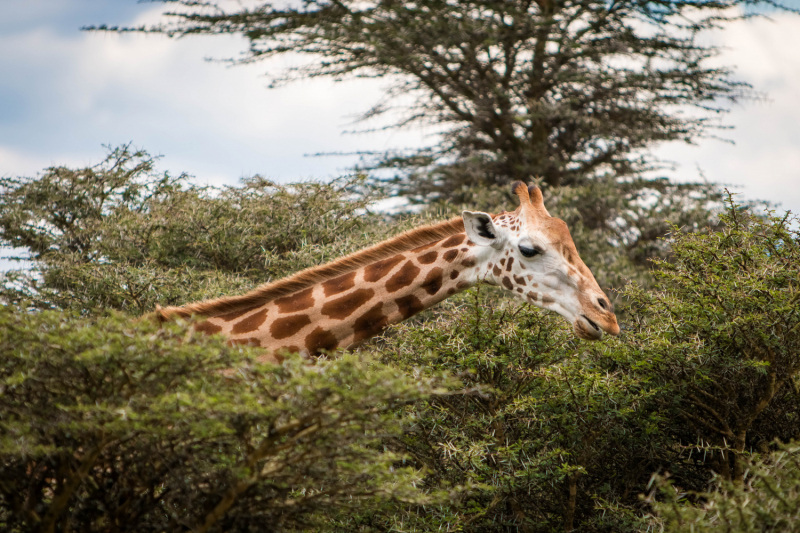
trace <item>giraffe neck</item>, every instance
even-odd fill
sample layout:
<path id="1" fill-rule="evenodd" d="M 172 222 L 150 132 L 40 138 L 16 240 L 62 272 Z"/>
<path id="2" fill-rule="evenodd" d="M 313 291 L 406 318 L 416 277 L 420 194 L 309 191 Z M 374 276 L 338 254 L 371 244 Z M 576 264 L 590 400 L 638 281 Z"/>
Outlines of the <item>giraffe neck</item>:
<path id="1" fill-rule="evenodd" d="M 501 283 L 488 264 L 481 260 L 483 247 L 475 246 L 462 232 L 447 238 L 406 251 L 319 283 L 305 289 L 258 306 L 212 317 L 196 326 L 199 330 L 227 335 L 233 343 L 261 346 L 271 353 L 302 352 L 314 355 L 339 348 L 351 348 L 380 333 L 388 326 L 400 322 L 485 278 L 488 282 Z"/>

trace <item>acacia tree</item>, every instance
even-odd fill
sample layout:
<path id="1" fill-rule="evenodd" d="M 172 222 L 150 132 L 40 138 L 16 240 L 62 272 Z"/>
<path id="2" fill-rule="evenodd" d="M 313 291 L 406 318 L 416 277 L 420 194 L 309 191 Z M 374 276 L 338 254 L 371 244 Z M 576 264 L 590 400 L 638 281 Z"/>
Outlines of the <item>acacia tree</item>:
<path id="1" fill-rule="evenodd" d="M 610 171 L 620 176 L 639 172 L 653 163 L 643 150 L 659 141 L 680 140 L 689 142 L 708 131 L 711 117 L 724 110 L 723 99 L 735 100 L 747 94 L 749 87 L 732 79 L 730 69 L 709 67 L 706 62 L 718 49 L 696 40 L 698 33 L 743 15 L 729 8 L 758 4 L 778 5 L 771 0 L 527 0 L 487 1 L 308 0 L 275 4 L 176 0 L 161 24 L 136 28 L 89 27 L 98 30 L 158 32 L 173 36 L 200 34 L 240 34 L 249 40 L 249 50 L 237 62 L 248 63 L 289 53 L 308 55 L 312 61 L 274 76 L 275 84 L 303 78 L 327 77 L 339 80 L 354 76 L 392 79 L 384 99 L 362 115 L 365 120 L 381 115 L 403 101 L 403 113 L 387 127 L 404 127 L 416 122 L 435 126 L 444 134 L 437 146 L 407 153 L 385 153 L 372 163 L 408 170 L 412 183 L 427 182 L 447 186 L 490 182 L 503 183 L 539 175 L 548 185 L 573 184 Z M 687 106 L 701 112 L 681 114 Z"/>

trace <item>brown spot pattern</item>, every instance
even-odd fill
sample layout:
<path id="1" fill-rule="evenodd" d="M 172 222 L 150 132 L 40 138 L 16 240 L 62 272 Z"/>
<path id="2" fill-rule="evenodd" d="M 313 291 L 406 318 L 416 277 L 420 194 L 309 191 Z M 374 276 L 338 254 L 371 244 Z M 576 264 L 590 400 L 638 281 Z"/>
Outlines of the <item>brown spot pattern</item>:
<path id="1" fill-rule="evenodd" d="M 493 269 L 493 274 L 496 276 L 500 276 L 500 275 L 502 272 L 499 266 L 495 265 Z"/>
<path id="2" fill-rule="evenodd" d="M 410 261 L 407 261 L 400 270 L 389 279 L 386 284 L 386 290 L 390 293 L 394 292 L 410 285 L 420 272 L 420 269 Z"/>
<path id="3" fill-rule="evenodd" d="M 225 314 L 215 317 L 226 321 L 231 321 L 240 317 L 256 309 L 261 306 L 257 306 L 253 307 L 248 307 L 235 311 Z"/>
<path id="4" fill-rule="evenodd" d="M 233 339 L 229 340 L 228 343 L 233 346 L 234 345 L 261 346 L 261 339 L 254 337 L 249 337 L 251 338 Z"/>
<path id="5" fill-rule="evenodd" d="M 523 289 L 522 288 L 518 288 L 516 289 L 518 293 L 523 293 Z"/>
<path id="6" fill-rule="evenodd" d="M 450 274 L 450 279 L 453 280 L 454 280 L 459 276 L 460 272 L 457 270 L 452 270 Z"/>
<path id="7" fill-rule="evenodd" d="M 343 319 L 349 316 L 359 308 L 369 301 L 375 294 L 374 289 L 359 289 L 342 297 L 329 301 L 322 306 L 321 313 L 324 315 L 334 319 Z"/>
<path id="8" fill-rule="evenodd" d="M 542 303 L 547 304 L 553 303 L 555 302 L 554 298 L 548 295 L 543 295 L 542 298 Z"/>
<path id="9" fill-rule="evenodd" d="M 272 352 L 267 354 L 262 355 L 256 358 L 256 360 L 263 364 L 267 363 L 274 364 L 278 364 L 278 365 L 282 364 L 285 359 L 285 357 L 276 353 Z"/>
<path id="10" fill-rule="evenodd" d="M 458 254 L 458 250 L 449 250 L 443 254 L 443 259 L 447 261 L 447 262 L 451 262 L 455 259 Z"/>
<path id="11" fill-rule="evenodd" d="M 442 284 L 442 269 L 438 267 L 435 267 L 428 273 L 423 283 L 422 282 L 422 287 L 429 295 L 433 295 L 437 293 L 441 288 Z"/>
<path id="12" fill-rule="evenodd" d="M 450 237 L 442 243 L 442 247 L 449 248 L 457 246 L 461 244 L 465 240 L 466 236 L 465 234 L 458 234 Z"/>
<path id="13" fill-rule="evenodd" d="M 529 292 L 527 295 L 528 298 L 533 301 L 537 301 L 538 297 L 538 293 L 533 292 Z"/>
<path id="14" fill-rule="evenodd" d="M 311 355 L 318 355 L 321 350 L 333 350 L 338 347 L 338 341 L 334 335 L 330 331 L 326 330 L 321 327 L 318 327 L 306 337 L 305 344 L 306 348 Z"/>
<path id="15" fill-rule="evenodd" d="M 474 258 L 468 257 L 470 258 L 465 258 L 460 264 L 467 268 L 475 266 L 476 262 Z"/>
<path id="16" fill-rule="evenodd" d="M 364 280 L 367 282 L 374 282 L 379 280 L 385 276 L 398 264 L 406 258 L 402 255 L 397 255 L 392 257 L 367 266 L 364 270 Z"/>
<path id="17" fill-rule="evenodd" d="M 428 264 L 433 263 L 436 259 L 438 255 L 438 251 L 432 251 L 418 257 L 418 261 L 422 264 Z"/>
<path id="18" fill-rule="evenodd" d="M 505 266 L 506 259 L 504 258 L 503 257 L 500 261 L 500 265 L 503 266 Z M 507 252 L 506 253 L 507 255 Z"/>
<path id="19" fill-rule="evenodd" d="M 510 272 L 511 271 L 514 260 L 514 257 L 510 257 L 508 260 L 508 263 L 506 267 L 506 271 Z"/>
<path id="20" fill-rule="evenodd" d="M 508 276 L 504 276 L 502 280 L 502 282 L 503 286 L 509 290 L 513 289 L 513 285 L 509 277 Z"/>
<path id="21" fill-rule="evenodd" d="M 207 334 L 213 334 L 218 333 L 222 331 L 222 327 L 211 323 L 207 321 L 204 321 L 194 325 L 194 329 L 199 332 Z"/>
<path id="22" fill-rule="evenodd" d="M 403 319 L 406 319 L 421 311 L 425 308 L 421 301 L 415 295 L 409 295 L 394 300 Z"/>
<path id="23" fill-rule="evenodd" d="M 265 308 L 245 318 L 234 325 L 231 331 L 232 334 L 239 334 L 252 332 L 260 327 L 266 320 L 268 310 Z"/>
<path id="24" fill-rule="evenodd" d="M 363 315 L 356 320 L 354 324 L 354 342 L 358 342 L 367 339 L 380 333 L 388 324 L 388 317 L 382 313 L 383 302 L 381 302 L 372 307 Z"/>
<path id="25" fill-rule="evenodd" d="M 518 285 L 525 286 L 527 285 L 524 277 L 514 275 L 513 278 L 514 280 Z"/>
<path id="26" fill-rule="evenodd" d="M 286 314 L 304 310 L 314 305 L 313 291 L 313 287 L 310 288 L 294 294 L 275 300 L 275 302 L 280 312 Z"/>
<path id="27" fill-rule="evenodd" d="M 281 362 L 284 358 L 276 354 L 282 352 L 294 353 L 298 353 L 300 352 L 300 348 L 296 346 L 292 345 L 288 345 L 290 346 L 285 346 L 277 349 L 276 351 L 275 349 L 276 357 L 280 357 Z"/>
<path id="28" fill-rule="evenodd" d="M 469 287 L 469 283 L 465 281 L 461 281 L 457 283 L 456 288 L 460 290 L 461 290 L 465 289 Z"/>
<path id="29" fill-rule="evenodd" d="M 448 289 L 447 294 L 450 295 L 455 294 L 456 290 L 456 289 L 451 287 L 451 288 Z"/>
<path id="30" fill-rule="evenodd" d="M 325 296 L 332 296 L 348 290 L 355 286 L 356 271 L 354 271 L 343 275 L 324 282 L 322 284 Z"/>
<path id="31" fill-rule="evenodd" d="M 296 315 L 277 319 L 270 325 L 270 333 L 274 339 L 281 339 L 291 337 L 311 322 L 310 318 L 306 315 Z"/>

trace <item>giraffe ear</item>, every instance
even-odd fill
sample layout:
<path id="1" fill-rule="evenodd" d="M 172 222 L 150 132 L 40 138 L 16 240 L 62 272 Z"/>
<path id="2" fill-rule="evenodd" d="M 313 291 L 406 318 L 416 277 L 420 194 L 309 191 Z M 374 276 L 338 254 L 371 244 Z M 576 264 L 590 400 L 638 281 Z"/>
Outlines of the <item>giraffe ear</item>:
<path id="1" fill-rule="evenodd" d="M 503 240 L 500 236 L 498 230 L 489 214 L 481 212 L 477 212 L 463 211 L 462 216 L 466 232 L 469 239 L 480 246 L 490 246 L 497 248 L 502 246 Z"/>

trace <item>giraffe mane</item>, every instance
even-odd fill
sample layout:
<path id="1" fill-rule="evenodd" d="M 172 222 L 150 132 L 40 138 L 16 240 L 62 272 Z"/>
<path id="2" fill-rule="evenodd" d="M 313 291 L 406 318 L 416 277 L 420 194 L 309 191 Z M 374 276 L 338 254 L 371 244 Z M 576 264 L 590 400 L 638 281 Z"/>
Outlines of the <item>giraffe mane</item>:
<path id="1" fill-rule="evenodd" d="M 178 317 L 189 317 L 195 315 L 211 317 L 248 308 L 255 308 L 274 300 L 291 294 L 381 260 L 465 231 L 462 217 L 455 217 L 449 220 L 408 230 L 392 238 L 328 263 L 308 268 L 276 281 L 264 284 L 242 295 L 230 297 L 223 297 L 187 304 L 183 306 L 157 307 L 152 316 L 161 321 L 166 321 Z"/>

